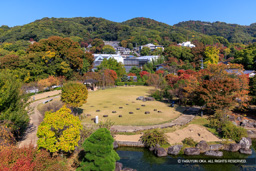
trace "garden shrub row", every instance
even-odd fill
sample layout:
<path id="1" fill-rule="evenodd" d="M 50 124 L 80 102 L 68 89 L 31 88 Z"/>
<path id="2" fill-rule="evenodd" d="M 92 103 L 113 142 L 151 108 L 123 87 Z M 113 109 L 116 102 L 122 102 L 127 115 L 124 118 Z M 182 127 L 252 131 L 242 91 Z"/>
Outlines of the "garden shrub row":
<path id="1" fill-rule="evenodd" d="M 118 86 L 131 85 L 145 85 L 145 82 L 117 82 L 116 85 Z"/>

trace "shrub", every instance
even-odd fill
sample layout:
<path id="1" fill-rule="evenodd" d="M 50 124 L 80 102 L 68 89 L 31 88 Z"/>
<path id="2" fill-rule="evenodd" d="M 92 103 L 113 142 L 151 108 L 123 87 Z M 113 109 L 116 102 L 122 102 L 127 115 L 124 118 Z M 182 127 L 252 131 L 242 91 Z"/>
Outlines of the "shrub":
<path id="1" fill-rule="evenodd" d="M 52 158 L 48 152 L 44 150 L 40 151 L 36 151 L 38 150 L 32 146 L 19 148 L 12 146 L 8 146 L 10 147 L 5 147 L 4 150 L 0 151 L 0 170 L 4 170 L 9 171 L 13 170 L 22 171 L 31 171 L 35 170 L 39 171 L 48 170 L 67 170 L 66 166 L 61 164 L 60 163 L 61 159 L 59 158 Z"/>
<path id="2" fill-rule="evenodd" d="M 196 143 L 190 136 L 189 138 L 185 138 L 182 142 L 183 144 L 193 147 L 197 144 Z"/>
<path id="3" fill-rule="evenodd" d="M 81 170 L 96 170 L 101 171 L 114 170 L 116 161 L 120 159 L 118 155 L 114 150 L 113 148 L 113 144 L 114 140 L 110 133 L 110 131 L 105 128 L 101 128 L 96 131 L 88 138 L 84 141 L 83 146 L 85 153 L 84 159 L 81 163 Z"/>
<path id="4" fill-rule="evenodd" d="M 42 106 L 41 110 L 40 108 L 40 112 L 42 115 L 46 115 L 44 114 L 48 111 L 55 112 L 59 110 L 63 105 L 63 102 L 56 100 L 54 101 L 53 101 Z"/>
<path id="5" fill-rule="evenodd" d="M 247 137 L 247 133 L 246 129 L 243 129 L 245 128 L 235 126 L 231 121 L 226 122 L 222 127 L 221 132 L 221 133 L 224 138 L 228 138 L 233 140 L 237 142 L 239 142 L 240 141 L 242 137 Z"/>
<path id="6" fill-rule="evenodd" d="M 150 94 L 150 96 L 154 98 L 159 101 L 161 101 L 163 98 L 163 92 L 159 90 L 154 90 L 156 91 L 152 91 Z"/>
<path id="7" fill-rule="evenodd" d="M 8 146 L 15 145 L 16 141 L 13 135 L 10 130 L 10 129 L 3 125 L 0 125 L 0 152 L 4 147 Z"/>
<path id="8" fill-rule="evenodd" d="M 123 82 L 117 82 L 116 85 L 119 86 L 124 86 L 126 84 Z"/>
<path id="9" fill-rule="evenodd" d="M 157 145 L 155 144 L 163 145 L 168 143 L 167 138 L 167 137 L 164 133 L 164 132 L 159 129 L 152 129 L 154 130 L 149 130 L 145 131 L 140 140 L 148 147 L 153 147 Z"/>
<path id="10" fill-rule="evenodd" d="M 82 128 L 81 122 L 78 117 L 74 116 L 71 114 L 71 110 L 69 109 L 65 106 L 64 105 L 61 109 L 56 112 L 46 112 L 45 117 L 43 121 L 38 128 L 38 130 L 37 135 L 39 139 L 37 143 L 39 149 L 42 148 L 47 150 L 51 152 L 59 152 L 60 150 L 65 152 L 69 152 L 73 151 L 78 144 L 78 142 L 80 139 L 80 131 Z"/>

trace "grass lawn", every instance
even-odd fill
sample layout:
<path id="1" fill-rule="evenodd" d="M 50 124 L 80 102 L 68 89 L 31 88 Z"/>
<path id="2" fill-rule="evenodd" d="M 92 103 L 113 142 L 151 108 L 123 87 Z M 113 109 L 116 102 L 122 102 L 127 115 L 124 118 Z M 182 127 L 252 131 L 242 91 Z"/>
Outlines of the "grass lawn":
<path id="1" fill-rule="evenodd" d="M 82 106 L 83 111 L 83 115 L 90 114 L 92 116 L 87 117 L 82 120 L 83 123 L 92 123 L 91 118 L 99 115 L 99 121 L 104 121 L 109 119 L 117 125 L 151 125 L 163 123 L 168 122 L 176 118 L 180 115 L 183 108 L 179 107 L 173 108 L 168 106 L 169 104 L 157 101 L 149 101 L 145 102 L 135 99 L 139 96 L 148 96 L 149 90 L 154 88 L 153 87 L 141 86 L 137 86 L 133 87 L 119 87 L 111 89 L 101 90 L 90 92 L 88 96 L 87 103 Z M 145 114 L 146 110 L 150 112 L 150 114 Z M 107 115 L 109 116 L 103 119 L 103 115 Z M 140 110 L 136 110 L 136 108 L 140 108 Z M 96 112 L 96 110 L 100 110 L 100 112 Z M 116 111 L 116 113 L 112 113 L 112 111 Z M 133 112 L 133 114 L 129 114 L 129 112 Z M 161 110 L 161 113 L 156 112 Z M 146 106 L 140 106 L 144 104 Z M 122 109 L 118 108 L 122 106 Z M 158 111 L 154 111 L 155 108 Z M 119 117 L 120 114 L 123 117 Z"/>

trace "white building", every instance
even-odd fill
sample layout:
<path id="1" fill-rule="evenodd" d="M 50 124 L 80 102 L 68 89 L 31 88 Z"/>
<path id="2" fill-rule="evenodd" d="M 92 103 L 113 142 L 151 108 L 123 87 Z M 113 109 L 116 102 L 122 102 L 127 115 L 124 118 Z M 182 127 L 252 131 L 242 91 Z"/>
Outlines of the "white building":
<path id="1" fill-rule="evenodd" d="M 155 45 L 151 43 L 148 44 L 140 46 L 140 51 L 141 51 L 143 47 L 148 47 L 152 50 L 150 51 L 153 51 L 158 48 L 161 48 L 164 52 L 164 47 L 161 45 Z"/>
<path id="2" fill-rule="evenodd" d="M 114 59 L 118 61 L 116 62 L 121 62 L 123 65 L 124 61 L 124 58 L 119 54 L 93 54 L 94 56 L 93 70 L 94 70 L 98 67 L 96 66 L 99 66 L 104 59 L 108 59 L 107 60 L 111 58 L 115 58 Z"/>
<path id="3" fill-rule="evenodd" d="M 189 41 L 186 42 L 180 43 L 177 45 L 181 46 L 188 47 L 192 48 L 196 46 Z"/>

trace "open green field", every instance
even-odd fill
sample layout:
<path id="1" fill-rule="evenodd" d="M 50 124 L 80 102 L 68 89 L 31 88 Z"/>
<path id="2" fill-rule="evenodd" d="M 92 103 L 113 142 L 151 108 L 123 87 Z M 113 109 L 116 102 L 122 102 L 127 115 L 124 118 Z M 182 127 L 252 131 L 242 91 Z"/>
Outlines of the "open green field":
<path id="1" fill-rule="evenodd" d="M 90 92 L 88 98 L 87 103 L 82 106 L 83 111 L 83 115 L 90 114 L 92 115 L 83 119 L 83 123 L 94 123 L 90 119 L 96 116 L 99 116 L 99 121 L 104 121 L 109 119 L 117 125 L 151 125 L 163 123 L 170 121 L 178 117 L 182 113 L 179 111 L 183 110 L 180 107 L 174 108 L 169 107 L 169 104 L 157 101 L 149 101 L 145 102 L 135 99 L 139 96 L 148 96 L 150 89 L 153 89 L 153 87 L 139 86 L 133 87 L 119 87 L 111 89 L 101 90 Z M 145 114 L 146 110 L 150 112 L 150 114 Z M 107 115 L 109 116 L 103 119 L 103 115 Z M 136 110 L 136 108 L 140 108 L 140 110 Z M 100 112 L 96 112 L 96 110 L 100 110 Z M 112 111 L 116 111 L 116 113 L 112 113 Z M 133 114 L 129 114 L 129 112 L 133 112 Z M 120 110 L 119 107 L 124 107 Z M 158 111 L 154 111 L 155 108 Z M 162 113 L 158 113 L 159 110 Z M 119 117 L 120 114 L 123 117 Z M 140 105 L 145 105 L 144 107 Z"/>

